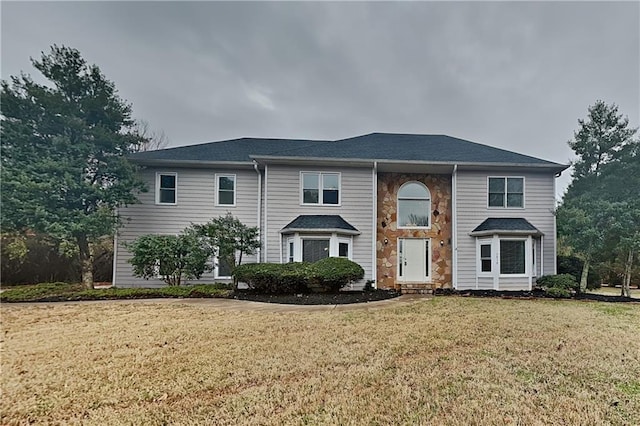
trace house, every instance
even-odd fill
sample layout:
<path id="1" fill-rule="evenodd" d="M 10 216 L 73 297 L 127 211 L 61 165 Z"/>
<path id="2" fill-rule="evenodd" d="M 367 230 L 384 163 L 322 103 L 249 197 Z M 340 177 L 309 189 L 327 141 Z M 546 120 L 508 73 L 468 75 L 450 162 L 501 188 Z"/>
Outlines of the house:
<path id="1" fill-rule="evenodd" d="M 192 223 L 201 223 L 230 212 L 246 225 L 259 227 L 262 247 L 248 262 L 274 262 L 313 261 L 329 256 L 344 256 L 360 264 L 366 271 L 360 286 L 371 279 L 378 288 L 393 288 L 408 292 L 426 292 L 438 288 L 520 290 L 530 289 L 538 276 L 556 273 L 555 179 L 568 166 L 444 135 L 426 135 L 373 133 L 341 140 L 325 141 L 243 138 L 132 154 L 131 160 L 143 167 L 141 173 L 150 190 L 139 195 L 140 203 L 120 209 L 125 225 L 118 231 L 114 267 L 114 284 L 118 286 L 162 286 L 162 280 L 145 280 L 134 277 L 125 244 L 144 234 L 176 234 Z M 231 272 L 223 265 L 218 265 L 210 275 L 200 278 L 204 282 L 228 280 Z"/>

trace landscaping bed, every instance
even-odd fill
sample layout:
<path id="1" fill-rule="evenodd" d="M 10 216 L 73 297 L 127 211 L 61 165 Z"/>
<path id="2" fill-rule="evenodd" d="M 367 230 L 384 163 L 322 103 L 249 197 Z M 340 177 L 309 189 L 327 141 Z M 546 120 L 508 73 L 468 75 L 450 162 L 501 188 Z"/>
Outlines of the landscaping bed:
<path id="1" fill-rule="evenodd" d="M 344 291 L 324 293 L 277 294 L 266 294 L 248 290 L 238 290 L 234 292 L 232 298 L 240 300 L 244 300 L 269 303 L 307 305 L 327 305 L 342 304 L 363 303 L 384 300 L 397 297 L 401 294 L 392 290 L 383 290 L 379 289 L 368 291 Z"/>
<path id="2" fill-rule="evenodd" d="M 535 289 L 531 291 L 508 291 L 486 290 L 466 290 L 444 289 L 435 289 L 434 294 L 439 296 L 446 295 L 454 295 L 466 297 L 499 298 L 508 299 L 533 299 L 538 298 L 555 299 L 559 298 L 548 294 L 544 291 L 540 289 Z M 567 298 L 561 299 L 585 300 L 604 302 L 640 303 L 640 299 L 636 298 L 630 298 L 621 296 L 587 293 L 575 294 Z"/>
<path id="3" fill-rule="evenodd" d="M 104 288 L 86 289 L 79 283 L 74 284 L 57 282 L 55 283 L 44 283 L 33 285 L 17 286 L 6 289 L 0 294 L 0 301 L 4 303 L 9 302 L 53 302 L 91 300 L 145 299 L 150 298 L 226 298 L 231 294 L 231 290 L 225 284 L 208 284 L 189 286 L 174 286 L 158 288 Z"/>

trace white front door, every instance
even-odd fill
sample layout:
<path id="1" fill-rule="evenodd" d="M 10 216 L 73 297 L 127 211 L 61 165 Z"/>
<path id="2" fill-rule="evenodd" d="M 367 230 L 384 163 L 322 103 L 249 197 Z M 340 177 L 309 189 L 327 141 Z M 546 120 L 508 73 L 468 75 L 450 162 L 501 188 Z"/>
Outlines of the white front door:
<path id="1" fill-rule="evenodd" d="M 410 282 L 426 282 L 429 278 L 429 261 L 430 257 L 429 248 L 429 239 L 420 239 L 408 238 L 406 239 L 399 239 L 398 260 L 398 275 L 399 281 Z"/>

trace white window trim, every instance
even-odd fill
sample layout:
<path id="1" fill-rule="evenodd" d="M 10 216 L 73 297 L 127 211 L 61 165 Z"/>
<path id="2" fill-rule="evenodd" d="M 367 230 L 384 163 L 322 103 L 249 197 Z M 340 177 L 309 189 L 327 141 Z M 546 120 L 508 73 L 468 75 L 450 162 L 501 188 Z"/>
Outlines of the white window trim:
<path id="1" fill-rule="evenodd" d="M 349 254 L 348 259 L 353 261 L 353 237 L 334 232 L 334 233 L 324 233 L 305 234 L 296 233 L 292 236 L 288 236 L 286 239 L 287 248 L 286 253 L 287 257 L 283 259 L 283 263 L 289 263 L 289 243 L 294 242 L 293 262 L 301 262 L 303 258 L 302 253 L 302 241 L 315 239 L 318 240 L 329 240 L 329 257 L 339 257 L 339 243 L 347 243 L 348 245 Z"/>
<path id="2" fill-rule="evenodd" d="M 411 238 L 399 237 L 396 242 L 397 252 L 397 269 L 396 274 L 398 282 L 407 283 L 430 283 L 432 280 L 432 249 L 431 238 Z M 403 276 L 400 275 L 400 263 L 402 262 L 400 250 L 400 240 L 408 240 L 413 239 L 424 240 L 426 245 L 427 257 L 427 262 L 424 280 L 416 281 L 409 281 L 405 280 Z"/>
<path id="3" fill-rule="evenodd" d="M 428 187 L 423 183 L 419 181 L 408 181 L 401 185 L 396 196 L 396 202 L 397 224 L 397 229 L 420 229 L 427 230 L 431 229 L 432 222 L 431 213 L 432 203 L 432 199 L 430 191 Z M 429 222 L 429 226 L 403 226 L 399 225 L 399 211 L 400 197 L 399 195 L 402 187 L 410 183 L 417 183 L 421 185 L 426 189 L 428 196 L 427 200 L 429 205 L 427 211 L 428 218 Z M 424 200 L 424 198 L 408 197 L 402 197 L 402 199 L 411 200 Z"/>
<path id="4" fill-rule="evenodd" d="M 534 266 L 532 245 L 537 241 L 530 236 L 524 237 L 502 236 L 495 233 L 492 237 L 476 238 L 476 278 L 493 278 L 494 282 L 494 289 L 498 289 L 500 280 L 512 278 L 528 278 L 530 282 L 535 274 L 533 270 Z M 525 271 L 521 274 L 502 274 L 500 271 L 501 264 L 500 259 L 500 241 L 523 241 L 525 245 L 525 257 L 524 261 Z M 492 268 L 492 272 L 481 272 L 481 254 L 480 247 L 484 244 L 491 244 Z"/>
<path id="5" fill-rule="evenodd" d="M 342 173 L 340 172 L 312 171 L 314 170 L 305 170 L 299 172 L 299 200 L 301 206 L 317 206 L 340 207 L 342 199 Z M 338 204 L 323 204 L 323 187 L 322 183 L 323 179 L 323 175 L 338 175 Z M 318 181 L 318 203 L 304 203 L 304 174 L 313 174 L 319 174 Z"/>
<path id="6" fill-rule="evenodd" d="M 525 176 L 487 176 L 486 183 L 486 201 L 487 209 L 494 210 L 503 210 L 507 209 L 512 210 L 520 210 L 525 209 L 526 199 L 526 181 Z M 507 178 L 518 178 L 522 179 L 523 185 L 523 198 L 521 207 L 515 207 L 507 206 Z M 504 206 L 490 206 L 489 181 L 491 178 L 504 179 L 505 188 L 504 197 Z"/>
<path id="7" fill-rule="evenodd" d="M 156 172 L 155 189 L 155 205 L 177 205 L 178 195 L 178 176 L 177 172 Z M 175 177 L 175 203 L 170 203 L 160 202 L 160 190 L 161 176 L 166 176 L 170 175 Z"/>
<path id="8" fill-rule="evenodd" d="M 493 243 L 493 238 L 476 238 L 476 271 L 478 277 L 493 277 L 495 269 L 499 266 L 499 258 L 496 258 L 495 253 L 495 249 Z M 481 246 L 483 245 L 490 245 L 491 251 L 491 271 L 482 271 Z"/>
<path id="9" fill-rule="evenodd" d="M 499 237 L 498 240 L 499 240 L 497 252 L 498 258 L 498 263 L 500 258 L 500 242 L 505 241 L 520 241 L 524 242 L 525 253 L 524 264 L 524 273 L 520 274 L 502 274 L 500 271 L 500 264 L 498 264 L 498 268 L 497 272 L 500 278 L 528 278 L 531 274 L 531 245 L 530 243 L 531 237 L 526 238 L 518 237 Z"/>
<path id="10" fill-rule="evenodd" d="M 214 279 L 232 279 L 232 275 L 226 276 L 220 276 L 219 273 L 219 250 L 220 249 L 216 248 L 213 258 L 214 266 Z M 238 258 L 238 254 L 236 251 L 235 255 L 236 261 L 237 263 Z"/>
<path id="11" fill-rule="evenodd" d="M 215 173 L 215 205 L 221 207 L 236 207 L 237 187 L 237 179 L 236 174 L 221 174 Z M 233 178 L 234 185 L 233 194 L 233 204 L 220 204 L 220 190 L 219 179 L 222 177 Z"/>

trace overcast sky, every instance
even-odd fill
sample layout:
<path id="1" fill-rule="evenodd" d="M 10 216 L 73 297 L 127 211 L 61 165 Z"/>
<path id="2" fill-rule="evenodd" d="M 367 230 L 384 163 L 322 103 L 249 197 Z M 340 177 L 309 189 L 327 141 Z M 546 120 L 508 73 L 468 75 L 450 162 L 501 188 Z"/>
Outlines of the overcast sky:
<path id="1" fill-rule="evenodd" d="M 134 116 L 148 121 L 153 129 L 164 131 L 174 146 L 247 136 L 289 138 L 338 139 L 374 132 L 446 134 L 566 164 L 573 156 L 566 143 L 597 98 L 617 105 L 636 128 L 640 120 L 640 2 L 408 2 L 402 3 L 176 2 L 1 2 L 1 72 L 3 80 L 22 71 L 37 75 L 28 60 L 55 43 L 76 48 L 114 82 L 122 97 L 133 104 Z M 568 182 L 567 172 L 558 182 L 561 189 Z"/>

